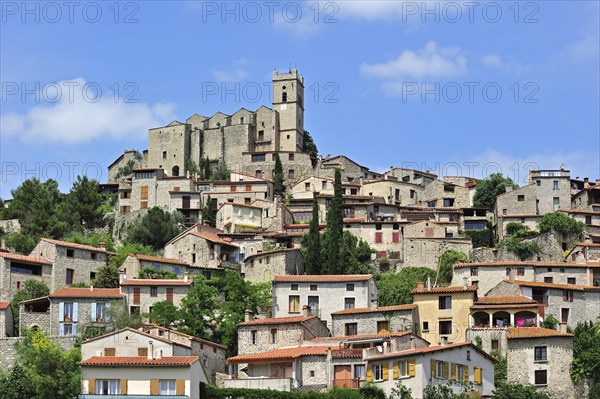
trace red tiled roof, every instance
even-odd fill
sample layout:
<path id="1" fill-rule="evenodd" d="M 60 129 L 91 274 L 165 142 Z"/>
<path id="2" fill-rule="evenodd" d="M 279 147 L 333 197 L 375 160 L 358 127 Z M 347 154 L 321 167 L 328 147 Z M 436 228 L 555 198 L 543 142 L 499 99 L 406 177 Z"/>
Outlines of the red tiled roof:
<path id="1" fill-rule="evenodd" d="M 278 275 L 274 277 L 273 281 L 280 282 L 336 282 L 359 281 L 363 281 L 371 279 L 373 276 L 370 274 L 366 274 L 364 275 Z"/>
<path id="2" fill-rule="evenodd" d="M 567 290 L 582 291 L 589 290 L 596 291 L 600 291 L 600 287 L 587 286 L 583 285 L 567 284 L 549 283 L 541 282 L 537 282 L 523 281 L 517 280 L 513 282 L 517 284 L 517 285 L 529 287 L 548 288 Z"/>
<path id="3" fill-rule="evenodd" d="M 277 361 L 289 361 L 304 356 L 325 356 L 327 352 L 330 348 L 327 346 L 301 346 L 299 347 L 279 349 L 266 352 L 247 355 L 239 355 L 228 359 L 228 363 L 267 363 Z"/>
<path id="4" fill-rule="evenodd" d="M 13 260 L 31 263 L 46 264 L 50 264 L 52 263 L 44 259 L 25 255 L 12 253 L 8 252 L 0 252 L 0 257 Z"/>
<path id="5" fill-rule="evenodd" d="M 534 261 L 500 261 L 496 262 L 484 262 L 462 263 L 458 263 L 454 265 L 454 268 L 477 267 L 491 267 L 496 266 L 500 267 L 513 266 L 519 267 L 519 266 L 542 267 L 588 267 L 588 264 L 584 263 L 566 262 L 556 262 Z"/>
<path id="6" fill-rule="evenodd" d="M 227 245 L 229 246 L 236 247 L 239 246 L 232 242 L 223 240 L 223 239 L 216 234 L 206 232 L 202 231 L 201 232 L 197 231 L 194 231 L 190 233 L 196 236 L 207 240 L 211 242 L 223 245 Z"/>
<path id="7" fill-rule="evenodd" d="M 172 334 L 182 336 L 192 340 L 200 342 L 204 344 L 226 350 L 228 349 L 228 347 L 215 342 L 204 339 L 180 332 L 180 331 L 173 330 L 154 324 L 149 325 L 145 325 L 141 327 L 139 331 L 144 332 L 144 329 L 148 329 L 148 327 L 155 328 L 167 332 L 167 336 L 170 336 Z M 147 333 L 153 336 L 153 334 Z"/>
<path id="8" fill-rule="evenodd" d="M 267 255 L 274 254 L 291 251 L 300 251 L 300 249 L 298 248 L 285 248 L 276 250 L 260 252 L 246 257 L 244 261 L 254 258 Z"/>
<path id="9" fill-rule="evenodd" d="M 160 262 L 163 263 L 174 264 L 187 265 L 187 263 L 182 261 L 178 259 L 170 258 L 166 258 L 162 257 L 154 256 L 139 254 L 133 254 L 133 256 L 142 261 Z"/>
<path id="10" fill-rule="evenodd" d="M 191 347 L 182 343 L 173 341 L 164 337 L 154 335 L 141 330 L 137 330 L 131 327 L 127 327 L 122 329 L 113 331 L 100 336 L 88 339 L 84 341 L 84 344 L 93 341 L 99 340 L 118 334 L 122 332 L 128 331 L 135 334 L 138 334 L 167 343 L 187 348 L 191 348 Z"/>
<path id="11" fill-rule="evenodd" d="M 442 293 L 448 293 L 471 292 L 477 292 L 477 287 L 473 285 L 469 286 L 470 287 L 460 286 L 436 287 L 431 288 L 429 289 L 425 288 L 421 290 L 416 288 L 412 290 L 412 294 L 419 294 Z"/>
<path id="12" fill-rule="evenodd" d="M 584 242 L 580 242 L 575 244 L 576 246 L 593 247 L 600 247 L 600 243 Z M 600 212 L 598 212 L 599 213 L 600 215 Z"/>
<path id="13" fill-rule="evenodd" d="M 8 308 L 9 306 L 10 308 L 10 302 L 0 302 L 0 310 L 4 310 Z"/>
<path id="14" fill-rule="evenodd" d="M 565 333 L 556 330 L 544 328 L 536 327 L 531 327 L 519 328 L 509 327 L 508 329 L 509 335 L 508 333 L 507 339 L 525 339 L 530 338 L 553 337 L 573 337 L 573 334 Z"/>
<path id="15" fill-rule="evenodd" d="M 149 359 L 146 357 L 135 357 L 101 356 L 95 356 L 81 362 L 81 366 L 162 366 L 166 367 L 183 366 L 189 366 L 199 360 L 198 356 L 179 356 L 165 357 L 157 359 Z"/>
<path id="16" fill-rule="evenodd" d="M 49 297 L 52 298 L 114 298 L 119 299 L 124 296 L 121 292 L 119 288 L 78 288 L 64 287 L 52 293 Z"/>
<path id="17" fill-rule="evenodd" d="M 359 340 L 380 339 L 384 339 L 394 337 L 400 337 L 413 333 L 409 331 L 404 331 L 402 332 L 381 333 L 367 334 L 362 334 L 347 336 L 318 337 L 312 339 L 311 341 L 342 341 L 347 342 Z"/>
<path id="18" fill-rule="evenodd" d="M 523 296 L 487 296 L 485 297 L 479 297 L 477 301 L 476 300 L 476 305 L 485 304 L 532 304 L 537 305 L 536 301 L 530 298 Z"/>
<path id="19" fill-rule="evenodd" d="M 377 356 L 370 357 L 368 360 L 370 361 L 374 361 L 387 358 L 413 355 L 426 353 L 440 351 L 468 346 L 476 348 L 471 342 L 463 342 L 459 343 L 450 344 L 443 346 L 431 346 L 409 350 L 394 352 Z"/>
<path id="20" fill-rule="evenodd" d="M 332 349 L 331 353 L 332 357 L 332 358 L 337 359 L 362 358 L 362 354 L 363 350 L 362 348 L 347 348 L 343 349 Z"/>
<path id="21" fill-rule="evenodd" d="M 124 286 L 188 286 L 192 284 L 192 280 L 187 281 L 180 279 L 129 279 L 124 281 L 119 285 Z"/>
<path id="22" fill-rule="evenodd" d="M 527 217 L 536 218 L 540 218 L 544 215 L 532 214 L 498 214 L 497 217 L 500 218 L 520 218 Z"/>
<path id="23" fill-rule="evenodd" d="M 63 241 L 46 238 L 42 238 L 41 241 L 45 241 L 59 246 L 68 247 L 86 250 L 98 252 L 109 252 L 104 249 L 97 247 L 81 244 Z"/>
<path id="24" fill-rule="evenodd" d="M 287 317 L 269 318 L 255 319 L 251 321 L 245 322 L 239 324 L 240 326 L 247 325 L 260 325 L 277 324 L 281 324 L 300 323 L 316 317 L 314 314 L 310 316 L 295 316 Z"/>
<path id="25" fill-rule="evenodd" d="M 377 313 L 393 311 L 411 310 L 417 308 L 417 304 L 406 304 L 402 305 L 395 305 L 391 306 L 379 307 L 374 309 L 370 308 L 356 308 L 346 309 L 331 313 L 332 317 L 334 315 L 361 314 L 362 313 Z"/>

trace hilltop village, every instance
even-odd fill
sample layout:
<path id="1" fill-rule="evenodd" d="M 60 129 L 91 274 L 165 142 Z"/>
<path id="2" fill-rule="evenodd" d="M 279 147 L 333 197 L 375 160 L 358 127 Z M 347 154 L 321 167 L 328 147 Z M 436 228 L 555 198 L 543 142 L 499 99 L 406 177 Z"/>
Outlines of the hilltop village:
<path id="1" fill-rule="evenodd" d="M 28 330 L 42 331 L 63 349 L 81 345 L 81 399 L 91 399 L 103 395 L 162 398 L 209 398 L 206 386 L 300 392 L 376 386 L 389 395 L 400 385 L 411 390 L 413 398 L 425 398 L 429 389 L 445 385 L 455 392 L 470 391 L 470 398 L 494 397 L 498 367 L 504 362 L 506 383 L 530 386 L 554 399 L 587 398 L 589 383 L 572 379 L 575 328 L 581 323 L 597 321 L 600 316 L 600 180 L 574 178 L 566 168 L 529 171 L 527 184 L 518 187 L 508 183 L 486 207 L 479 203 L 483 180 L 462 176 L 439 176 L 431 172 L 397 167 L 379 173 L 343 155 L 319 155 L 315 144 L 304 128 L 304 78 L 295 69 L 285 73 L 273 72 L 272 104 L 253 111 L 241 109 L 232 114 L 198 115 L 148 130 L 148 150 L 127 150 L 108 166 L 108 181 L 100 184 L 100 191 L 115 198 L 110 233 L 117 244 L 125 239 L 129 226 L 155 208 L 180 217 L 181 230 L 154 255 L 129 253 L 119 266 L 119 283 L 113 288 L 94 287 L 95 278 L 116 254 L 103 244 L 95 246 L 43 237 L 27 255 L 2 247 L 0 258 L 0 366 L 8 370 L 17 357 L 14 346 Z M 234 344 L 187 333 L 177 320 L 167 325 L 148 316 L 157 304 L 167 302 L 180 309 L 196 285 L 233 271 L 248 283 L 268 285 L 270 305 L 243 311 Z M 339 210 L 342 229 L 370 248 L 362 269 L 316 269 L 306 250 L 311 229 L 325 235 L 330 228 L 333 209 Z M 411 300 L 392 303 L 383 294 L 379 276 L 415 269 L 430 268 L 431 276 L 415 282 L 409 292 Z M 11 302 L 28 279 L 46 283 L 50 294 L 17 303 L 18 317 Z M 109 318 L 116 307 L 143 319 L 140 326 L 115 326 Z M 448 267 L 445 253 L 458 256 Z M 445 280 L 441 277 L 443 265 L 450 268 Z M 19 222 L 3 220 L 5 227 Z M 150 268 L 156 275 L 141 273 Z M 98 332 L 90 337 L 90 326 Z"/>

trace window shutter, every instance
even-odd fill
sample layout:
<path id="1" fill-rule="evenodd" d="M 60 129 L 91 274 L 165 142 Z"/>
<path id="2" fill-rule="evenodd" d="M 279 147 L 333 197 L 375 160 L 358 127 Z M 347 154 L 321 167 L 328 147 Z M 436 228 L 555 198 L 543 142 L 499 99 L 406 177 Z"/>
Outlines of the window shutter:
<path id="1" fill-rule="evenodd" d="M 482 369 L 478 367 L 475 367 L 474 370 L 474 384 L 476 384 L 480 385 L 482 382 Z"/>
<path id="2" fill-rule="evenodd" d="M 431 378 L 433 378 L 435 377 L 436 369 L 436 361 L 433 359 L 431 359 L 430 362 L 430 370 Z"/>
<path id="3" fill-rule="evenodd" d="M 443 369 L 443 375 L 444 379 L 448 379 L 449 377 L 449 362 L 444 362 Z"/>
<path id="4" fill-rule="evenodd" d="M 408 361 L 408 372 L 410 377 L 414 377 L 416 373 L 415 366 L 415 358 L 409 358 Z"/>
<path id="5" fill-rule="evenodd" d="M 110 310 L 111 304 L 112 303 L 108 302 L 105 305 L 105 313 L 104 318 L 105 322 L 109 322 L 110 321 L 110 317 L 108 313 L 108 310 Z"/>
<path id="6" fill-rule="evenodd" d="M 64 336 L 64 325 L 62 321 L 59 324 L 59 334 L 60 336 Z"/>
<path id="7" fill-rule="evenodd" d="M 59 320 L 60 322 L 64 321 L 64 302 L 59 302 Z"/>
<path id="8" fill-rule="evenodd" d="M 383 381 L 387 381 L 389 378 L 389 376 L 388 363 L 384 363 L 382 366 L 382 372 L 383 376 L 382 376 Z"/>
<path id="9" fill-rule="evenodd" d="M 77 328 L 78 324 L 76 323 L 72 325 L 72 335 L 76 336 L 77 334 Z"/>
<path id="10" fill-rule="evenodd" d="M 466 365 L 462 366 L 464 367 L 464 382 L 468 382 L 469 380 L 469 367 Z"/>
<path id="11" fill-rule="evenodd" d="M 127 386 L 128 380 L 123 378 L 121 379 L 120 380 L 120 394 L 125 395 L 127 395 Z"/>
<path id="12" fill-rule="evenodd" d="M 96 317 L 97 319 L 96 312 L 96 302 L 93 302 L 91 305 L 91 320 L 92 322 L 96 322 Z"/>
<path id="13" fill-rule="evenodd" d="M 567 301 L 568 299 L 568 292 L 567 290 L 563 290 L 563 301 Z"/>
<path id="14" fill-rule="evenodd" d="M 158 395 L 159 393 L 159 383 L 158 379 L 151 379 L 150 382 L 150 395 Z"/>
<path id="15" fill-rule="evenodd" d="M 457 376 L 457 364 L 453 363 L 451 363 L 451 380 L 455 381 Z"/>
<path id="16" fill-rule="evenodd" d="M 183 379 L 177 379 L 176 382 L 176 395 L 185 395 L 185 380 Z"/>
<path id="17" fill-rule="evenodd" d="M 78 321 L 78 302 L 74 302 L 73 305 L 73 319 L 72 319 L 74 323 L 77 323 Z"/>
<path id="18" fill-rule="evenodd" d="M 398 362 L 394 362 L 393 365 L 393 379 L 398 379 L 399 377 L 399 366 Z"/>
<path id="19" fill-rule="evenodd" d="M 96 388 L 95 379 L 88 379 L 88 394 L 96 394 Z"/>
<path id="20" fill-rule="evenodd" d="M 373 381 L 373 372 L 372 367 L 370 364 L 367 369 L 366 379 L 368 383 Z"/>

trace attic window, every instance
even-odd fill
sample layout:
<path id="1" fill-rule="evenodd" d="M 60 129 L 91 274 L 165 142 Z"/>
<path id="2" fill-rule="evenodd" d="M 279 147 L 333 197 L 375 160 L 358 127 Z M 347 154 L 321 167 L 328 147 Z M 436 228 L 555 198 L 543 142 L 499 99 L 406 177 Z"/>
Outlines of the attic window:
<path id="1" fill-rule="evenodd" d="M 66 252 L 66 256 L 68 257 L 72 257 L 70 258 L 74 257 L 74 250 L 72 249 L 67 249 Z"/>

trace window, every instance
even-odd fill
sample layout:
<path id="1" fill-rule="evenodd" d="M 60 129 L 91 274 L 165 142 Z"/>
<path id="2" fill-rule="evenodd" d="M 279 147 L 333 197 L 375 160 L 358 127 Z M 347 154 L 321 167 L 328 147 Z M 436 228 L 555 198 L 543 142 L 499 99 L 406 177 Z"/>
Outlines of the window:
<path id="1" fill-rule="evenodd" d="M 346 291 L 354 291 L 355 285 L 353 283 L 350 283 L 346 284 Z"/>
<path id="2" fill-rule="evenodd" d="M 380 334 L 388 333 L 389 331 L 389 322 L 387 321 L 377 321 L 377 333 Z"/>
<path id="3" fill-rule="evenodd" d="M 382 243 L 382 232 L 376 232 L 375 235 L 375 243 Z"/>
<path id="4" fill-rule="evenodd" d="M 167 151 L 163 151 L 162 154 L 162 158 L 165 159 L 167 158 Z"/>
<path id="5" fill-rule="evenodd" d="M 380 223 L 376 223 L 375 226 L 376 230 L 382 230 L 382 224 Z"/>
<path id="6" fill-rule="evenodd" d="M 251 343 L 254 345 L 258 344 L 257 343 L 257 330 L 251 330 Z"/>
<path id="7" fill-rule="evenodd" d="M 495 339 L 492 339 L 491 342 L 491 349 L 494 350 L 498 350 L 499 348 L 499 340 Z"/>
<path id="8" fill-rule="evenodd" d="M 69 285 L 73 284 L 74 276 L 74 270 L 72 269 L 66 269 L 66 284 Z"/>
<path id="9" fill-rule="evenodd" d="M 255 173 L 255 177 L 258 178 L 262 178 L 262 171 L 260 170 L 256 170 Z"/>
<path id="10" fill-rule="evenodd" d="M 524 268 L 517 268 L 517 275 L 520 276 L 524 276 Z"/>
<path id="11" fill-rule="evenodd" d="M 96 380 L 96 394 L 101 395 L 116 395 L 120 393 L 120 380 Z"/>
<path id="12" fill-rule="evenodd" d="M 353 335 L 357 335 L 357 323 L 346 323 L 345 326 L 345 335 L 348 336 Z"/>
<path id="13" fill-rule="evenodd" d="M 560 198 L 558 197 L 554 197 L 553 200 L 553 210 L 556 211 L 559 209 L 560 209 Z"/>
<path id="14" fill-rule="evenodd" d="M 482 383 L 482 369 L 478 367 L 474 367 L 474 384 L 479 385 L 483 384 Z"/>
<path id="15" fill-rule="evenodd" d="M 535 375 L 534 373 L 535 379 L 535 385 L 547 385 L 547 370 L 535 370 Z"/>
<path id="16" fill-rule="evenodd" d="M 291 288 L 289 288 L 293 291 L 298 291 L 298 284 L 291 284 Z"/>
<path id="17" fill-rule="evenodd" d="M 294 179 L 295 177 L 295 171 L 292 169 L 291 168 L 288 172 L 288 179 Z"/>
<path id="18" fill-rule="evenodd" d="M 264 130 L 259 130 L 258 133 L 258 141 L 264 141 Z"/>
<path id="19" fill-rule="evenodd" d="M 73 335 L 73 325 L 71 324 L 64 324 L 63 327 L 63 335 L 65 336 L 69 336 Z"/>
<path id="20" fill-rule="evenodd" d="M 534 360 L 537 361 L 547 361 L 547 347 L 545 346 L 535 346 L 534 349 Z"/>
<path id="21" fill-rule="evenodd" d="M 429 323 L 428 321 L 424 321 L 422 324 L 422 330 L 425 331 L 429 331 Z"/>
<path id="22" fill-rule="evenodd" d="M 130 306 L 130 314 L 135 315 L 139 315 L 140 313 L 140 306 Z"/>
<path id="23" fill-rule="evenodd" d="M 576 278 L 574 277 L 568 277 L 567 280 L 567 284 L 574 284 L 572 285 L 576 284 Z"/>
<path id="24" fill-rule="evenodd" d="M 292 313 L 299 313 L 300 311 L 300 296 L 296 295 L 290 295 L 289 298 L 289 312 Z"/>
<path id="25" fill-rule="evenodd" d="M 277 329 L 271 329 L 270 334 L 270 340 L 271 344 L 273 344 L 277 343 Z"/>
<path id="26" fill-rule="evenodd" d="M 445 198 L 443 201 L 444 207 L 452 207 L 454 204 L 454 199 L 450 198 Z"/>
<path id="27" fill-rule="evenodd" d="M 105 321 L 106 303 L 96 303 L 96 322 L 103 322 Z"/>
<path id="28" fill-rule="evenodd" d="M 472 268 L 471 269 L 471 276 L 478 276 L 478 268 L 476 267 Z"/>
<path id="29" fill-rule="evenodd" d="M 460 364 L 457 364 L 456 367 L 456 380 L 459 381 L 465 381 L 465 366 Z M 467 378 L 468 380 L 468 376 L 466 376 Z"/>
<path id="30" fill-rule="evenodd" d="M 506 276 L 510 276 L 511 272 L 511 268 L 506 268 Z"/>
<path id="31" fill-rule="evenodd" d="M 317 284 L 311 284 L 310 286 L 310 290 L 313 291 L 317 291 Z"/>
<path id="32" fill-rule="evenodd" d="M 157 297 L 158 295 L 158 288 L 156 287 L 151 287 L 150 290 L 150 296 L 153 297 Z"/>
<path id="33" fill-rule="evenodd" d="M 355 308 L 355 298 L 345 298 L 344 301 L 344 308 L 346 309 L 350 309 Z"/>
<path id="34" fill-rule="evenodd" d="M 160 395 L 175 395 L 176 393 L 176 381 L 174 380 L 160 380 L 159 383 L 159 389 Z"/>
<path id="35" fill-rule="evenodd" d="M 73 303 L 71 302 L 65 302 L 64 305 L 64 317 L 63 321 L 72 321 L 73 319 Z"/>
<path id="36" fill-rule="evenodd" d="M 410 198 L 413 199 L 416 197 L 416 191 L 414 190 L 410 190 Z"/>
<path id="37" fill-rule="evenodd" d="M 544 282 L 547 283 L 553 283 L 553 277 L 544 277 Z"/>
<path id="38" fill-rule="evenodd" d="M 523 195 L 518 195 L 517 198 L 518 201 L 521 202 L 525 200 L 525 196 Z"/>
<path id="39" fill-rule="evenodd" d="M 294 160 L 295 155 L 294 153 L 290 153 L 288 157 L 289 160 L 292 161 Z"/>
<path id="40" fill-rule="evenodd" d="M 409 375 L 409 364 L 408 360 L 403 360 L 405 361 L 398 361 L 398 373 L 399 377 L 408 377 Z"/>
<path id="41" fill-rule="evenodd" d="M 503 208 L 502 212 L 504 216 L 505 215 L 507 214 L 507 208 Z"/>
<path id="42" fill-rule="evenodd" d="M 309 373 L 310 379 L 314 379 L 315 377 L 315 372 L 314 370 L 310 370 Z"/>
<path id="43" fill-rule="evenodd" d="M 308 182 L 306 183 L 305 184 L 305 191 L 310 191 L 310 183 Z"/>
<path id="44" fill-rule="evenodd" d="M 359 379 L 365 379 L 366 377 L 366 370 L 365 365 L 355 365 L 354 370 L 354 378 Z"/>
<path id="45" fill-rule="evenodd" d="M 379 364 L 377 365 L 373 365 L 372 371 L 373 373 L 373 380 L 376 381 L 382 381 L 383 379 L 383 365 Z"/>
<path id="46" fill-rule="evenodd" d="M 436 361 L 436 377 L 442 379 L 446 378 L 445 375 L 446 362 L 438 361 Z"/>
<path id="47" fill-rule="evenodd" d="M 253 154 L 251 158 L 251 161 L 254 162 L 264 162 L 266 159 L 266 155 L 264 154 Z"/>
<path id="48" fill-rule="evenodd" d="M 73 258 L 74 256 L 74 250 L 72 249 L 67 249 L 66 252 L 66 256 L 69 257 Z"/>
<path id="49" fill-rule="evenodd" d="M 97 257 L 97 253 L 96 252 L 92 252 L 90 253 L 90 257 L 92 260 L 96 260 Z"/>
<path id="50" fill-rule="evenodd" d="M 392 235 L 392 243 L 399 243 L 399 232 L 393 232 Z"/>
<path id="51" fill-rule="evenodd" d="M 282 102 L 287 102 L 287 94 L 288 93 L 284 92 L 282 94 Z"/>
<path id="52" fill-rule="evenodd" d="M 557 181 L 553 181 L 553 190 L 559 190 L 559 182 Z"/>
<path id="53" fill-rule="evenodd" d="M 450 296 L 440 296 L 439 299 L 439 309 L 451 309 L 452 307 L 451 305 L 452 301 L 452 297 Z"/>
<path id="54" fill-rule="evenodd" d="M 322 189 L 327 189 L 327 181 L 322 181 Z"/>
<path id="55" fill-rule="evenodd" d="M 452 333 L 452 322 L 450 321 L 440 321 L 439 324 L 439 330 L 440 334 L 447 335 L 453 334 Z"/>
<path id="56" fill-rule="evenodd" d="M 561 322 L 564 323 L 568 323 L 569 315 L 569 309 L 567 308 L 562 308 L 561 311 Z"/>
<path id="57" fill-rule="evenodd" d="M 592 216 L 588 215 L 586 216 L 585 217 L 585 224 L 590 225 L 592 224 Z"/>

